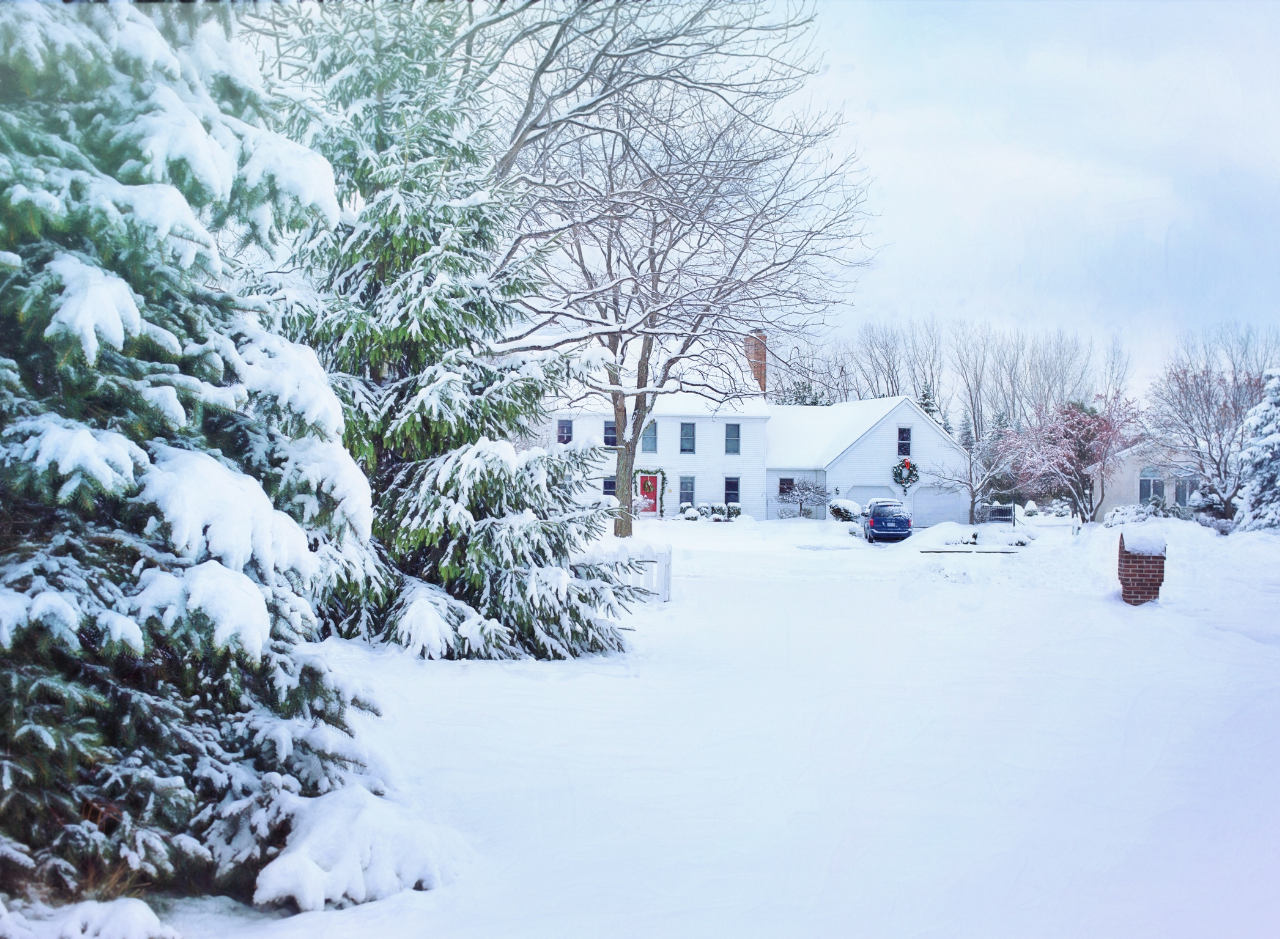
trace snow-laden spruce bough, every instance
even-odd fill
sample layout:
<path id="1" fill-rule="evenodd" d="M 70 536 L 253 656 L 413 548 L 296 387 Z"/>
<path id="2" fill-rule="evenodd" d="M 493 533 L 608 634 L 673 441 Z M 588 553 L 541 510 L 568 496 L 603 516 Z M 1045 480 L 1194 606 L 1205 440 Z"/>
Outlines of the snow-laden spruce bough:
<path id="1" fill-rule="evenodd" d="M 329 631 L 395 638 L 430 656 L 567 655 L 622 647 L 613 619 L 629 594 L 608 565 L 569 566 L 568 555 L 607 523 L 608 507 L 580 498 L 594 450 L 516 452 L 498 439 L 526 427 L 543 394 L 573 370 L 561 358 L 492 359 L 483 350 L 504 326 L 504 295 L 530 285 L 485 275 L 486 228 L 502 223 L 502 201 L 475 195 L 482 162 L 456 124 L 390 127 L 357 112 L 369 64 L 322 59 L 316 79 L 348 67 L 331 100 L 308 102 L 317 150 L 346 158 L 337 187 L 328 161 L 273 129 L 277 114 L 227 10 L 25 5 L 0 10 L 0 661 L 0 884 L 32 884 L 59 897 L 144 886 L 227 891 L 311 908 L 335 900 L 359 901 L 448 879 L 451 850 L 429 828 L 378 796 L 343 716 L 366 701 L 328 665 L 318 641 Z M 303 230 L 317 291 L 255 276 Z M 346 370 L 341 401 L 305 336 L 328 364 Z M 362 210 L 340 217 L 339 201 L 360 194 Z M 368 147 L 358 135 L 387 133 L 392 144 Z M 461 149 L 442 160 L 433 149 L 446 137 Z M 431 112 L 460 122 L 458 101 Z M 375 478 L 371 488 L 350 447 Z M 356 833 L 334 844 L 335 828 Z"/>

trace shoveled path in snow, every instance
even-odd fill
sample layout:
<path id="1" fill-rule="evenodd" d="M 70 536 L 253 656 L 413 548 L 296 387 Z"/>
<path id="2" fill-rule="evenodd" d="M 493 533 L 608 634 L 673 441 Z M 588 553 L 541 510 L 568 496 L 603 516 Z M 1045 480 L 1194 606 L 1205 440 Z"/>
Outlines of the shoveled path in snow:
<path id="1" fill-rule="evenodd" d="M 476 852 L 454 885 L 350 909 L 276 919 L 221 901 L 183 902 L 165 917 L 190 939 L 209 937 L 822 937 L 1262 937 L 1280 934 L 1280 536 L 1217 538 L 1192 524 L 1173 528 L 1165 599 L 1137 610 L 1118 601 L 1113 532 L 1095 527 L 1076 539 L 1056 527 L 1017 556 L 920 555 L 918 545 L 867 546 L 833 523 L 793 522 L 732 525 L 648 523 L 640 536 L 675 543 L 674 601 L 637 612 L 632 652 L 620 657 L 561 663 L 428 663 L 348 645 L 336 653 L 374 687 L 385 717 L 360 721 L 361 739 L 382 758 L 376 769 L 432 819 L 459 830 Z"/>

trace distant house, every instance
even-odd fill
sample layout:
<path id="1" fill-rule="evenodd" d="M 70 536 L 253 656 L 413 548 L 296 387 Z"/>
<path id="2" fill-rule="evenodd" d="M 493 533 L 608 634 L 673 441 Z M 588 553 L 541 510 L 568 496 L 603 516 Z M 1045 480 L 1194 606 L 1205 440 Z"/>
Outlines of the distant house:
<path id="1" fill-rule="evenodd" d="M 917 525 L 924 526 L 947 520 L 968 521 L 968 497 L 929 485 L 927 469 L 956 459 L 957 445 L 942 428 L 908 397 L 872 399 L 828 406 L 779 406 L 755 398 L 718 407 L 699 396 L 684 393 L 660 396 L 636 457 L 635 489 L 639 515 L 676 515 L 681 503 L 739 502 L 745 515 L 773 519 L 790 507 L 778 497 L 802 478 L 825 485 L 833 496 L 864 503 L 873 497 L 903 498 L 902 490 L 892 482 L 893 467 L 906 456 L 920 468 L 921 480 L 906 495 Z M 611 445 L 616 439 L 612 416 L 597 405 L 555 412 L 556 435 L 563 443 L 589 436 Z M 619 480 L 609 475 L 600 481 L 605 493 L 615 493 Z"/>
<path id="2" fill-rule="evenodd" d="M 1105 481 L 1098 479 L 1094 467 L 1094 491 L 1104 493 L 1099 505 L 1097 517 L 1101 519 L 1114 508 L 1121 505 L 1142 504 L 1154 497 L 1159 497 L 1167 504 L 1176 504 L 1186 507 L 1192 494 L 1199 488 L 1199 480 L 1195 475 L 1177 473 L 1169 467 L 1174 461 L 1173 453 L 1164 448 L 1150 444 L 1144 444 L 1119 452 L 1113 471 Z"/>
<path id="3" fill-rule="evenodd" d="M 744 513 L 763 519 L 766 507 L 765 462 L 765 425 L 769 419 L 769 406 L 760 397 L 719 406 L 697 395 L 682 393 L 659 396 L 637 451 L 635 465 L 637 508 L 639 516 L 676 515 L 681 503 L 739 502 Z M 612 413 L 606 413 L 600 404 L 555 412 L 556 436 L 561 443 L 593 436 L 608 446 L 616 443 L 616 430 Z M 608 495 L 616 492 L 617 479 L 606 474 L 601 486 Z"/>
<path id="4" fill-rule="evenodd" d="M 787 507 L 776 498 L 795 478 L 806 478 L 826 486 L 833 497 L 846 498 L 862 504 L 873 498 L 903 498 L 902 489 L 893 482 L 893 467 L 906 456 L 920 469 L 920 480 L 905 496 L 916 524 L 923 527 L 942 521 L 968 521 L 968 497 L 930 485 L 927 470 L 932 466 L 948 464 L 957 458 L 957 445 L 941 426 L 908 397 L 900 396 L 851 402 L 822 407 L 796 406 L 771 406 L 767 430 L 766 480 L 769 518 L 778 518 L 778 509 Z"/>

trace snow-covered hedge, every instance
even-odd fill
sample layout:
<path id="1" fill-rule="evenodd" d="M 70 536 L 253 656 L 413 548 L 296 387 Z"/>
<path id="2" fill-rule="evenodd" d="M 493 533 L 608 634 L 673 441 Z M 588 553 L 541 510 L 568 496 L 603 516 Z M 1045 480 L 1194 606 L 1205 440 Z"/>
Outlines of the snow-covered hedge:
<path id="1" fill-rule="evenodd" d="M 1117 527 L 1130 523 L 1144 521 L 1151 518 L 1172 518 L 1186 520 L 1192 520 L 1193 514 L 1189 510 L 1176 504 L 1168 505 L 1161 499 L 1154 498 L 1145 503 L 1118 506 L 1107 513 L 1103 523 L 1106 528 Z"/>
<path id="2" fill-rule="evenodd" d="M 832 517 L 837 521 L 846 522 L 856 521 L 860 518 L 862 509 L 858 503 L 844 499 L 835 499 L 828 503 Z"/>

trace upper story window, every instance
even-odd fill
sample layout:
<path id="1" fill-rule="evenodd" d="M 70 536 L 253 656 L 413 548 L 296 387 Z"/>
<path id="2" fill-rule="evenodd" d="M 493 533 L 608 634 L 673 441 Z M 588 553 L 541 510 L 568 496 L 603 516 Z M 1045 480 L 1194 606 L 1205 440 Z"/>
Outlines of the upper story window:
<path id="1" fill-rule="evenodd" d="M 604 445 L 608 447 L 617 447 L 617 436 L 616 421 L 608 420 L 604 422 Z"/>
<path id="2" fill-rule="evenodd" d="M 1165 485 L 1159 469 L 1155 467 L 1145 467 L 1140 470 L 1139 489 L 1139 503 L 1145 503 L 1153 498 L 1165 499 Z"/>
<path id="3" fill-rule="evenodd" d="M 558 443 L 565 444 L 572 442 L 573 436 L 573 421 L 562 419 L 558 420 L 557 433 L 557 439 Z"/>
<path id="4" fill-rule="evenodd" d="M 658 448 L 657 445 L 657 429 L 656 422 L 651 421 L 644 429 L 641 436 L 641 452 L 648 453 L 656 453 Z"/>
<path id="5" fill-rule="evenodd" d="M 680 453 L 684 454 L 686 453 L 691 454 L 696 452 L 696 424 L 692 422 L 686 422 L 680 424 Z"/>
<path id="6" fill-rule="evenodd" d="M 900 457 L 907 457 L 911 456 L 911 440 L 912 430 L 908 427 L 900 427 L 898 430 L 898 439 L 897 452 Z"/>
<path id="7" fill-rule="evenodd" d="M 725 454 L 740 454 L 740 424 L 734 423 L 725 425 Z"/>
<path id="8" fill-rule="evenodd" d="M 794 490 L 794 478 L 779 478 L 778 494 L 781 496 L 789 493 Z"/>

